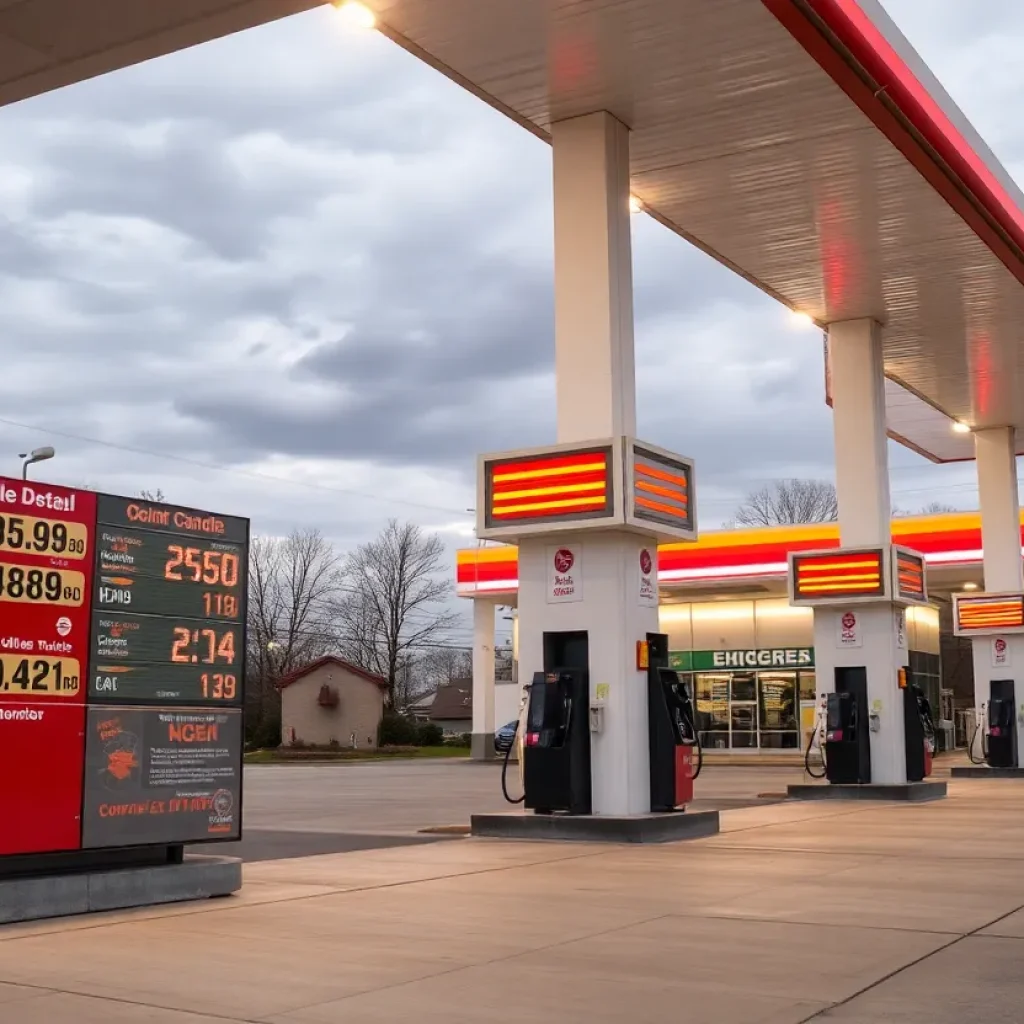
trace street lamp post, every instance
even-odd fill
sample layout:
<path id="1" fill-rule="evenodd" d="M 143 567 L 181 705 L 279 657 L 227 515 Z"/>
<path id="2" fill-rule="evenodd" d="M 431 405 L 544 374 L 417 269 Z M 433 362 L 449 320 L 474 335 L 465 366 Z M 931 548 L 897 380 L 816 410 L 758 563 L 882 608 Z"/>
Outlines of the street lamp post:
<path id="1" fill-rule="evenodd" d="M 22 479 L 27 481 L 28 475 L 28 467 L 33 464 L 54 458 L 55 454 L 55 448 L 48 446 L 34 449 L 29 453 L 20 453 L 19 456 L 23 461 L 22 470 Z"/>

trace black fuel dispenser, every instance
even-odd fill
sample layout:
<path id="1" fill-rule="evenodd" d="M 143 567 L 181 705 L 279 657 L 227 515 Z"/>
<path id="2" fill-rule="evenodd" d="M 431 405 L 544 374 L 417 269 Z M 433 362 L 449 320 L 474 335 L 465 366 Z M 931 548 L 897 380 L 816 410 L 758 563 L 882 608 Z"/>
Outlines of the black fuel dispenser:
<path id="1" fill-rule="evenodd" d="M 590 814 L 592 806 L 589 712 L 588 634 L 584 631 L 544 633 L 544 672 L 535 672 L 530 688 L 523 746 L 524 807 L 543 814 L 561 811 L 573 814 Z"/>
<path id="2" fill-rule="evenodd" d="M 835 692 L 827 694 L 825 732 L 825 763 L 827 780 L 833 784 L 871 784 L 871 770 L 867 676 L 865 667 L 835 668 Z"/>
<path id="3" fill-rule="evenodd" d="M 678 673 L 669 668 L 668 636 L 664 634 L 647 633 L 649 744 L 651 811 L 665 812 L 684 807 L 693 800 L 693 783 L 699 774 L 702 763 L 702 754 L 691 695 Z"/>
<path id="4" fill-rule="evenodd" d="M 990 698 L 988 704 L 988 738 L 987 763 L 991 768 L 1018 768 L 1018 758 L 1015 689 L 1013 680 L 992 680 L 990 684 Z"/>
<path id="5" fill-rule="evenodd" d="M 902 691 L 904 705 L 905 757 L 908 782 L 921 781 L 931 774 L 931 754 L 934 749 L 935 739 L 935 730 L 930 703 L 919 685 L 909 681 Z"/>

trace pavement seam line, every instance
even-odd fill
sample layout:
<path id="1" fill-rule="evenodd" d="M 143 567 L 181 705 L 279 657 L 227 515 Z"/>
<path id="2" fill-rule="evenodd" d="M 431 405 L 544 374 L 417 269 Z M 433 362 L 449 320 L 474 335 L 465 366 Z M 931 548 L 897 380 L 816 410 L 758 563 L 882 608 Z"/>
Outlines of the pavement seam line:
<path id="1" fill-rule="evenodd" d="M 20 1002 L 30 1002 L 54 995 L 58 995 L 128 1006 L 143 1007 L 179 1014 L 186 1019 L 190 1017 L 198 1019 L 208 1019 L 226 1021 L 232 1024 L 262 1024 L 259 1018 L 231 1016 L 212 1011 L 204 1011 L 188 1010 L 120 996 L 80 992 L 69 989 L 48 987 L 17 983 L 21 987 L 35 990 L 38 994 L 22 1000 L 16 1000 L 6 1003 L 0 1003 L 0 1007 L 12 1006 Z"/>
<path id="2" fill-rule="evenodd" d="M 486 967 L 510 961 L 537 953 L 541 953 L 590 939 L 601 937 L 669 918 L 672 914 L 656 914 L 648 918 L 611 927 L 545 944 L 521 951 L 493 957 L 478 962 L 456 966 L 415 978 L 386 984 L 379 987 L 349 994 L 327 1002 L 332 1003 L 340 1003 L 354 998 L 381 993 L 462 972 Z M 326 1004 L 322 1001 L 317 1003 L 307 1004 L 285 1011 L 285 1015 L 294 1014 Z"/>
<path id="3" fill-rule="evenodd" d="M 807 1024 L 812 1021 L 824 1017 L 833 1010 L 851 1003 L 855 1000 L 908 970 L 947 950 L 969 938 L 976 937 L 985 929 L 993 926 L 1024 909 L 1023 904 L 967 932 L 961 933 L 950 941 L 894 970 L 843 999 L 831 1004 L 800 1020 L 796 1024 Z"/>
<path id="4" fill-rule="evenodd" d="M 399 888 L 404 886 L 469 877 L 597 857 L 609 851 L 600 850 L 563 857 L 447 874 L 380 884 L 349 887 L 283 897 L 258 903 L 246 903 L 239 905 L 224 904 L 221 900 L 231 900 L 231 896 L 198 901 L 195 909 L 173 913 L 160 912 L 187 906 L 189 901 L 161 905 L 122 920 L 103 920 L 73 928 L 69 932 L 83 932 L 146 921 L 167 920 L 247 909 L 356 893 Z M 5 935 L 0 930 L 0 943 L 21 941 L 59 933 L 63 930 L 55 924 L 52 928 L 43 927 L 24 934 Z M 50 919 L 54 922 L 81 919 L 89 915 L 75 915 Z M 133 908 L 96 912 L 104 916 L 122 914 Z M 33 922 L 12 922 L 8 927 L 16 928 L 21 924 L 29 925 Z M 288 884 L 305 884 L 311 887 L 316 883 L 283 883 Z M 329 855 L 324 856 L 344 856 L 344 854 Z M 20 984 L 14 981 L 7 984 Z"/>

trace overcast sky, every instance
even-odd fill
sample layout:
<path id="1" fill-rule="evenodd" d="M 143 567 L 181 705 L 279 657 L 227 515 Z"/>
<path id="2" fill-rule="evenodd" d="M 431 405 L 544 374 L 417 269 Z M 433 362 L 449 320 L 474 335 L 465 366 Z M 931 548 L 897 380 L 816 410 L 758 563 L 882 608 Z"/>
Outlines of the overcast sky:
<path id="1" fill-rule="evenodd" d="M 0 433 L 0 472 L 17 472 L 17 451 L 52 442 L 60 457 L 44 469 L 49 480 L 127 493 L 159 486 L 171 500 L 251 516 L 259 532 L 285 533 L 294 526 L 319 526 L 343 548 L 372 536 L 389 515 L 413 519 L 456 542 L 470 531 L 475 453 L 554 439 L 550 152 L 545 145 L 376 34 L 343 34 L 323 9 L 0 110 L 0 418 Z M 783 308 L 642 215 L 634 219 L 639 435 L 698 458 L 701 524 L 709 528 L 729 518 L 746 491 L 778 476 L 831 476 L 831 423 L 823 402 L 820 334 L 795 330 Z M 1024 170 L 1023 4 L 1003 0 L 885 0 L 891 14 L 1019 181 Z M 974 506 L 973 466 L 938 468 L 893 447 L 894 501 L 911 510 L 937 498 Z"/>

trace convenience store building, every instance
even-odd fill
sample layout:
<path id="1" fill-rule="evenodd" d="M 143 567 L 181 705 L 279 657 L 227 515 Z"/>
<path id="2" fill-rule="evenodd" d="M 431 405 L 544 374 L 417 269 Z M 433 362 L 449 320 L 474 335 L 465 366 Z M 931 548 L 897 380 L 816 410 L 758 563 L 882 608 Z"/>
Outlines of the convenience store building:
<path id="1" fill-rule="evenodd" d="M 812 609 L 791 607 L 786 594 L 786 565 L 789 552 L 839 547 L 838 523 L 706 532 L 695 543 L 661 545 L 658 554 L 659 621 L 661 630 L 669 635 L 672 667 L 689 676 L 696 696 L 702 741 L 709 750 L 797 752 L 813 722 L 816 686 Z M 973 673 L 969 649 L 952 636 L 950 617 L 951 594 L 982 586 L 981 522 L 977 512 L 899 518 L 892 522 L 893 542 L 922 552 L 927 560 L 930 606 L 907 609 L 905 626 L 911 676 L 924 690 L 939 718 L 948 723 L 940 742 L 952 745 L 955 708 L 973 706 Z M 457 587 L 459 595 L 474 600 L 473 729 L 479 751 L 495 728 L 517 717 L 522 683 L 528 682 L 536 666 L 518 665 L 517 621 L 513 615 L 514 680 L 494 683 L 494 616 L 497 608 L 517 606 L 517 549 L 506 544 L 465 549 L 457 553 Z"/>

